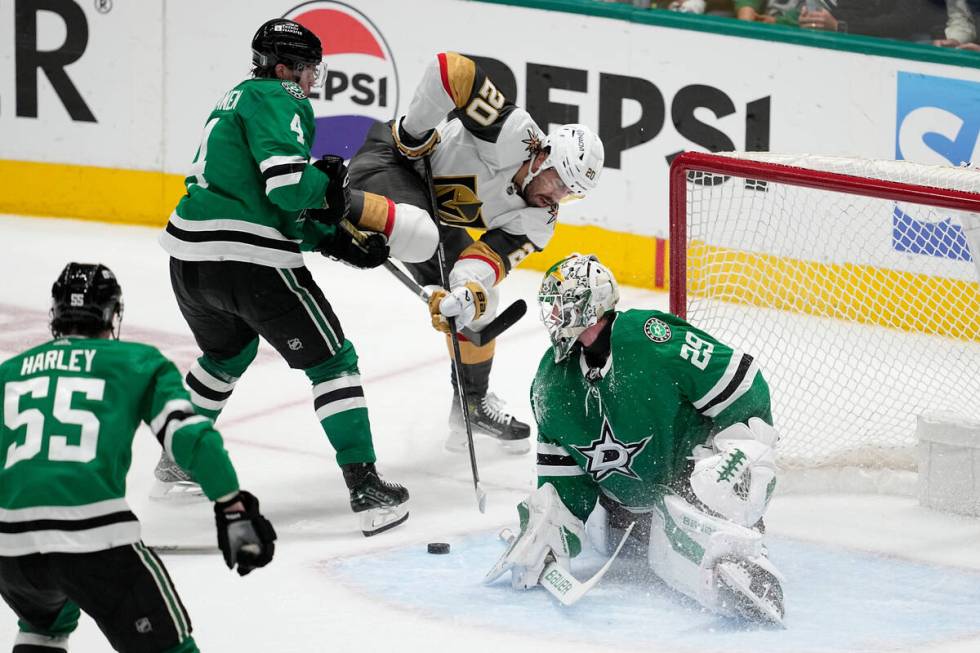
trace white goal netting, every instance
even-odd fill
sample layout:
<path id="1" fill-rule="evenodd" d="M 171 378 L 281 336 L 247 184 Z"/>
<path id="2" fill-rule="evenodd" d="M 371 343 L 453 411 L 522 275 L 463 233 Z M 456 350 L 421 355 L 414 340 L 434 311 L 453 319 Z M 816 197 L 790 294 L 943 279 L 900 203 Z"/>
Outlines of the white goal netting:
<path id="1" fill-rule="evenodd" d="M 779 459 L 784 468 L 857 467 L 913 468 L 916 415 L 941 409 L 980 419 L 980 290 L 969 241 L 980 218 L 980 170 L 919 165 L 900 161 L 877 161 L 753 153 L 729 155 L 686 155 L 677 162 L 672 197 L 671 266 L 672 310 L 724 341 L 755 356 L 771 386 L 774 420 L 783 435 Z"/>

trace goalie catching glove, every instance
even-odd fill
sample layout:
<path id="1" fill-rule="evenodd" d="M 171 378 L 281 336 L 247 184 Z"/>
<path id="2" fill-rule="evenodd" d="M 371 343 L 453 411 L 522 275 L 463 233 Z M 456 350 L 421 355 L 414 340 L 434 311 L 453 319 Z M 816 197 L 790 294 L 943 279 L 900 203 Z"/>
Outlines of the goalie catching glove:
<path id="1" fill-rule="evenodd" d="M 464 285 L 454 288 L 450 293 L 440 287 L 431 293 L 429 300 L 429 309 L 433 327 L 437 330 L 449 334 L 449 327 L 448 318 L 455 318 L 457 330 L 462 329 L 481 317 L 486 312 L 488 303 L 487 292 L 483 285 L 475 281 L 468 281 Z"/>
<path id="2" fill-rule="evenodd" d="M 751 417 L 747 423 L 736 423 L 718 432 L 710 446 L 697 446 L 694 451 L 695 466 L 690 478 L 690 485 L 696 497 L 710 510 L 742 526 L 752 527 L 761 519 L 771 498 L 776 482 L 775 445 L 779 438 L 778 432 L 761 418 Z"/>
<path id="3" fill-rule="evenodd" d="M 581 542 L 585 535 L 585 525 L 567 509 L 555 489 L 550 483 L 545 483 L 518 505 L 521 523 L 521 532 L 512 542 L 503 555 L 485 577 L 484 583 L 491 583 L 509 569 L 513 588 L 525 590 L 538 585 L 545 566 L 553 559 L 562 567 L 567 569 L 571 558 L 581 552 Z"/>
<path id="4" fill-rule="evenodd" d="M 259 503 L 257 498 L 249 492 L 241 491 L 228 500 L 215 502 L 214 508 L 218 539 L 218 545 L 229 569 L 237 568 L 238 575 L 244 576 L 256 568 L 265 566 L 272 560 L 275 549 L 276 534 L 272 525 L 259 511 Z"/>

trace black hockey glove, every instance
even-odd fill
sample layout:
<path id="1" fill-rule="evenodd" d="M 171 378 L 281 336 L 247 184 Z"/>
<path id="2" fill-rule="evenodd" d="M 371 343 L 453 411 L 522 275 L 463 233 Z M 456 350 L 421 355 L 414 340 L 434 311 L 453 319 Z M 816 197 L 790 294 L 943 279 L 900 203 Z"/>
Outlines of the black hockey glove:
<path id="1" fill-rule="evenodd" d="M 349 217 L 351 199 L 350 194 L 348 170 L 342 157 L 328 154 L 312 164 L 329 177 L 329 183 L 325 192 L 325 207 L 318 209 L 308 209 L 307 214 L 315 220 L 328 225 L 337 225 L 341 220 Z"/>
<path id="2" fill-rule="evenodd" d="M 238 575 L 244 576 L 256 568 L 265 566 L 272 560 L 275 548 L 274 542 L 277 537 L 272 525 L 259 511 L 259 503 L 256 497 L 245 491 L 241 491 L 228 501 L 216 502 L 214 506 L 219 548 L 229 569 L 234 569 L 236 564 Z M 244 510 L 226 511 L 228 507 L 240 501 L 244 506 Z"/>
<path id="3" fill-rule="evenodd" d="M 325 239 L 320 244 L 318 250 L 321 254 L 335 259 L 357 268 L 367 269 L 376 267 L 384 264 L 390 254 L 386 239 L 383 234 L 375 232 L 363 232 L 363 242 L 359 243 L 352 235 L 343 229 L 337 228 L 335 237 Z"/>

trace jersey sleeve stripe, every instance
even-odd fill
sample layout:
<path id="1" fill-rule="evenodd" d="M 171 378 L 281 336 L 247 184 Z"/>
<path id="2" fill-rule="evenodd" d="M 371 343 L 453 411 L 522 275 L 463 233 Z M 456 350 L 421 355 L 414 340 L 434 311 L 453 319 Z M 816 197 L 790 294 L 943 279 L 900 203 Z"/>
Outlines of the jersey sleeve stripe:
<path id="1" fill-rule="evenodd" d="M 700 398 L 691 403 L 699 412 L 703 412 L 706 406 L 729 387 L 735 378 L 742 360 L 745 354 L 737 350 L 733 350 L 725 370 L 712 387 Z"/>
<path id="2" fill-rule="evenodd" d="M 759 371 L 757 363 L 747 354 L 742 356 L 735 374 L 728 385 L 709 402 L 699 409 L 706 417 L 715 417 L 745 394 L 752 386 Z"/>
<path id="3" fill-rule="evenodd" d="M 448 52 L 439 54 L 440 72 L 444 88 L 452 99 L 457 108 L 463 108 L 468 102 L 473 92 L 473 86 L 476 73 L 475 63 L 470 59 L 454 52 Z"/>
<path id="4" fill-rule="evenodd" d="M 265 175 L 268 170 L 278 166 L 296 164 L 303 166 L 307 165 L 308 160 L 302 156 L 292 155 L 279 155 L 266 158 L 259 165 L 260 171 Z"/>
<path id="5" fill-rule="evenodd" d="M 155 435 L 162 431 L 170 417 L 171 414 L 176 412 L 193 413 L 194 409 L 190 401 L 183 399 L 173 399 L 166 402 L 159 412 L 149 423 L 151 430 Z"/>
<path id="6" fill-rule="evenodd" d="M 278 176 L 268 178 L 266 182 L 266 195 L 268 195 L 275 190 L 283 187 L 297 184 L 301 181 L 303 173 L 301 172 L 293 172 L 288 174 L 281 174 Z"/>
<path id="7" fill-rule="evenodd" d="M 387 201 L 387 212 L 385 224 L 383 232 L 386 237 L 390 237 L 394 227 L 396 210 L 395 209 L 395 204 L 391 199 L 385 198 Z"/>

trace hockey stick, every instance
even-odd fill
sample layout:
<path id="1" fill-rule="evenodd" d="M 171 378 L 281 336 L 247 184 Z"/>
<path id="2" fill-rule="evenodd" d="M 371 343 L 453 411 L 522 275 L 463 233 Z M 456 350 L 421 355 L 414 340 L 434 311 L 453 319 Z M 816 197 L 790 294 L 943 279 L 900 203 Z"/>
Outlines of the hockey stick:
<path id="1" fill-rule="evenodd" d="M 526 302 L 522 299 L 518 299 L 501 312 L 478 332 L 466 327 L 458 331 L 461 335 L 476 346 L 484 346 L 493 340 L 521 319 L 527 310 Z M 431 293 L 419 284 L 404 270 L 392 260 L 388 258 L 383 265 L 397 279 L 414 294 L 427 303 Z M 363 244 L 366 235 L 346 219 L 342 219 L 339 225 L 359 243 Z"/>
<path id="2" fill-rule="evenodd" d="M 468 406 L 463 373 L 460 347 L 455 318 L 447 318 L 453 353 L 453 361 L 458 399 L 466 432 L 471 470 L 479 511 L 485 514 L 486 504 L 486 494 L 480 482 L 475 450 L 474 439 Z M 438 217 L 439 206 L 433 179 L 431 161 L 429 155 L 423 158 L 426 185 L 429 191 L 431 206 L 431 216 L 434 221 L 440 237 L 437 252 L 437 258 L 440 270 L 440 280 L 443 288 L 449 289 L 448 277 L 449 273 L 445 253 L 443 229 Z"/>
<path id="3" fill-rule="evenodd" d="M 560 565 L 553 559 L 545 566 L 539 579 L 540 585 L 566 607 L 574 604 L 599 583 L 619 554 L 636 523 L 632 522 L 626 530 L 613 554 L 593 576 L 584 582 L 577 579 L 566 569 Z M 516 541 L 516 536 L 508 530 L 501 532 L 500 537 L 511 544 Z M 488 574 L 488 578 L 497 571 L 496 567 Z M 500 570 L 493 578 L 499 576 L 504 570 Z M 502 560 L 508 555 L 509 549 L 504 555 Z"/>

